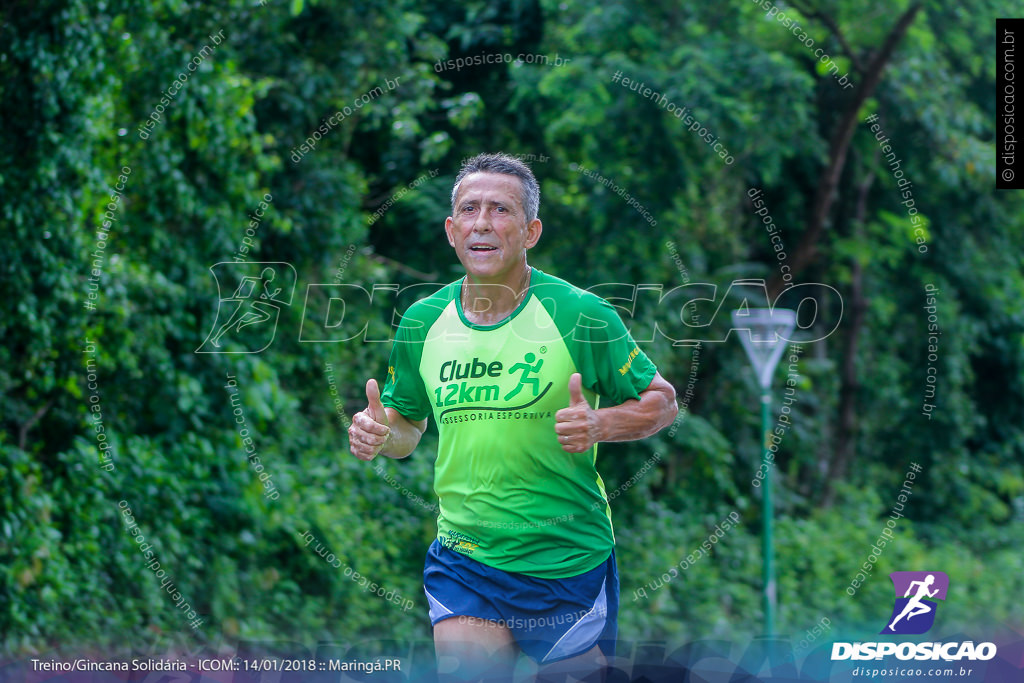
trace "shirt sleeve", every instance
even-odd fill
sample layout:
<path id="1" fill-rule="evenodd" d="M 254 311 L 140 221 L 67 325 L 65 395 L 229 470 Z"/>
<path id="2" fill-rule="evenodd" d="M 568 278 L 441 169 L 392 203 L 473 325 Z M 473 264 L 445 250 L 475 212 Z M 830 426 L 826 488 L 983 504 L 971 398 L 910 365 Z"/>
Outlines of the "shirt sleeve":
<path id="1" fill-rule="evenodd" d="M 412 321 L 407 314 L 399 325 L 390 356 L 385 384 L 381 399 L 383 405 L 394 409 L 409 420 L 418 421 L 426 418 L 433 412 L 419 369 L 425 335 L 421 321 Z"/>
<path id="2" fill-rule="evenodd" d="M 655 365 L 633 340 L 614 307 L 604 299 L 588 293 L 584 298 L 571 343 L 574 359 L 582 377 L 583 386 L 610 400 L 613 405 L 619 405 L 630 399 L 639 399 L 639 394 L 649 386 L 657 371 Z"/>

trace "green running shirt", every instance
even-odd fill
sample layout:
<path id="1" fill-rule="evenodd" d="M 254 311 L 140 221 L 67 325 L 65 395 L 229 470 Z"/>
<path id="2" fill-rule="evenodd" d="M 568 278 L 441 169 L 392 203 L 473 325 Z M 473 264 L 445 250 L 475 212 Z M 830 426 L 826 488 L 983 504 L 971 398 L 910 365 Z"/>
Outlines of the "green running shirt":
<path id="1" fill-rule="evenodd" d="M 439 500 L 438 539 L 445 546 L 498 569 L 545 578 L 563 578 L 587 572 L 606 560 L 615 543 L 604 484 L 595 467 L 597 446 L 580 455 L 563 452 L 555 431 L 555 412 L 569 406 L 568 380 L 572 373 L 581 372 L 584 396 L 596 410 L 601 396 L 615 406 L 638 397 L 656 375 L 655 366 L 632 339 L 611 303 L 532 267 L 528 294 L 514 312 L 502 322 L 487 327 L 468 322 L 461 305 L 461 278 L 411 306 L 402 318 L 391 354 L 382 402 L 414 422 L 432 415 L 440 431 L 434 488 Z"/>

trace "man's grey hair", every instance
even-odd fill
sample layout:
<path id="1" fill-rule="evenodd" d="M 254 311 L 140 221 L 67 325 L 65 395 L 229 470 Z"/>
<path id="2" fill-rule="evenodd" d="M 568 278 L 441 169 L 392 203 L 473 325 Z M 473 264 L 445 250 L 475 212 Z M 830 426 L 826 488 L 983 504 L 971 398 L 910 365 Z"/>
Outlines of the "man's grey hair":
<path id="1" fill-rule="evenodd" d="M 538 218 L 540 199 L 540 190 L 539 185 L 530 168 L 518 158 L 502 153 L 491 154 L 483 153 L 466 160 L 463 164 L 455 180 L 451 195 L 451 212 L 455 216 L 455 205 L 459 187 L 463 179 L 470 174 L 481 172 L 511 175 L 520 179 L 522 190 L 522 204 L 526 214 L 526 223 Z"/>

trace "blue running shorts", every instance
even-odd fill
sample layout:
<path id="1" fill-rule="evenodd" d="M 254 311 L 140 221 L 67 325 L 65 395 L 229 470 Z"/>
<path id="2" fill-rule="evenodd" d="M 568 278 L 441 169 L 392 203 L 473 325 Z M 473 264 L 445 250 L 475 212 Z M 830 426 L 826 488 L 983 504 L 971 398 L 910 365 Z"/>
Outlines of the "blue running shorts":
<path id="1" fill-rule="evenodd" d="M 507 627 L 523 652 L 539 663 L 550 663 L 586 652 L 596 644 L 605 656 L 614 656 L 619 598 L 619 584 L 614 549 L 607 560 L 592 570 L 576 576 L 560 579 L 545 579 L 496 569 L 447 548 L 435 540 L 428 549 L 424 571 L 424 585 L 432 625 L 449 618 L 490 620 Z"/>

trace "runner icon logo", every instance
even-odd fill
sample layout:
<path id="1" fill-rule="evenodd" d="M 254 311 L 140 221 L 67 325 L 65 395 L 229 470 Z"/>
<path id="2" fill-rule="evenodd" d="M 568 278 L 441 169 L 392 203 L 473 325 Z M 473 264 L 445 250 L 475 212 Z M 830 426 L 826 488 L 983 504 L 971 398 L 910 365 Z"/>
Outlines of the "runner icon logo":
<path id="1" fill-rule="evenodd" d="M 896 600 L 891 616 L 881 634 L 896 634 L 913 635 L 926 633 L 933 625 L 938 605 L 937 600 L 945 600 L 950 578 L 943 572 L 896 571 L 889 575 L 893 582 Z"/>
<path id="2" fill-rule="evenodd" d="M 216 317 L 206 338 L 195 353 L 258 353 L 268 348 L 274 339 L 282 308 L 290 306 L 297 277 L 295 270 L 290 264 L 282 262 L 221 262 L 209 267 L 218 285 L 218 306 Z"/>

